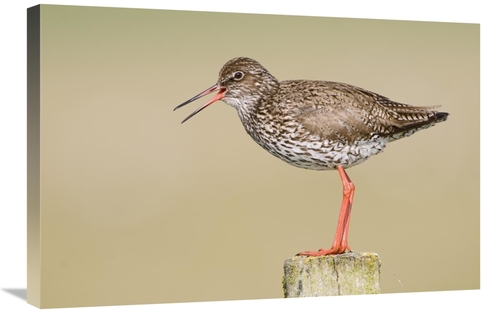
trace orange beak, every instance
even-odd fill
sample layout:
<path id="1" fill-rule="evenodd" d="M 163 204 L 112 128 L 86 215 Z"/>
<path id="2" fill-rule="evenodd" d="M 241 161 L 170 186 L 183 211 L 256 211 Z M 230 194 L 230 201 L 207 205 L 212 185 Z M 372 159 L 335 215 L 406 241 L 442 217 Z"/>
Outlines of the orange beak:
<path id="1" fill-rule="evenodd" d="M 208 102 L 196 110 L 184 119 L 181 123 L 183 123 L 211 104 L 217 101 L 222 99 L 226 90 L 226 88 L 222 87 L 217 84 L 215 84 L 215 85 L 207 89 L 199 94 L 188 100 L 182 103 L 174 108 L 174 111 L 181 107 L 182 107 L 198 99 L 215 91 L 219 92 Z"/>

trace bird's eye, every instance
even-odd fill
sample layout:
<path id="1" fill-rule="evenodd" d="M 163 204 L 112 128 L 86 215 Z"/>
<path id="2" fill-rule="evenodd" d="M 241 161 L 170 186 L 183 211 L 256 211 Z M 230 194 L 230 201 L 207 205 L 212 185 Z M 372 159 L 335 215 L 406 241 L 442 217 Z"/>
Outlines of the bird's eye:
<path id="1" fill-rule="evenodd" d="M 242 79 L 244 75 L 243 72 L 239 71 L 238 71 L 233 74 L 233 78 L 236 80 L 240 80 Z"/>

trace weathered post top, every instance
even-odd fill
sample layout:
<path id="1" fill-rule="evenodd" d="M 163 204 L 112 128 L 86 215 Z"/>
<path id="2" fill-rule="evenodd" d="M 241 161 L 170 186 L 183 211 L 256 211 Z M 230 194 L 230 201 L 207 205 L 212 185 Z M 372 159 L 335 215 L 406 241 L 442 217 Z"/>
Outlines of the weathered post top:
<path id="1" fill-rule="evenodd" d="M 333 296 L 338 295 L 373 294 L 380 293 L 380 270 L 381 264 L 379 256 L 375 253 L 365 253 L 351 252 L 342 254 L 313 257 L 309 256 L 296 256 L 286 259 L 284 263 L 284 267 L 283 286 L 285 298 L 297 297 Z"/>

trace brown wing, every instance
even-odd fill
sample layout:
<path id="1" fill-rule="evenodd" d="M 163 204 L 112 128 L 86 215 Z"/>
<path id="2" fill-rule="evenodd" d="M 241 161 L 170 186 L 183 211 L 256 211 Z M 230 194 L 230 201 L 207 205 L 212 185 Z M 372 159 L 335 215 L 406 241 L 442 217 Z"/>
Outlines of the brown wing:
<path id="1" fill-rule="evenodd" d="M 375 135 L 389 137 L 413 130 L 417 130 L 421 127 L 446 119 L 447 113 L 433 111 L 437 107 L 417 107 L 395 102 L 381 95 L 348 84 L 320 81 L 285 81 L 286 89 L 295 91 L 288 94 L 287 99 L 283 99 L 287 105 L 288 109 L 292 111 L 296 119 L 309 131 L 325 139 L 338 140 L 351 143 L 357 140 L 368 139 Z"/>

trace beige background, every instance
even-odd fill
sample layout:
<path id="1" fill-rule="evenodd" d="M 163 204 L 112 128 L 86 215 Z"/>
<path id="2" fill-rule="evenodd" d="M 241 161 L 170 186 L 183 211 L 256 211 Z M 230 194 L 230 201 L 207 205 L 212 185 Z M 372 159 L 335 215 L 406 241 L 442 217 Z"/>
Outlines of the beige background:
<path id="1" fill-rule="evenodd" d="M 450 112 L 449 121 L 388 146 L 385 152 L 347 171 L 357 187 L 350 230 L 350 247 L 357 251 L 374 251 L 382 258 L 382 291 L 388 293 L 479 288 L 479 25 L 350 19 L 56 6 L 42 6 L 41 13 L 41 304 L 46 307 L 268 298 L 282 298 L 281 281 L 283 260 L 299 251 L 330 247 L 333 238 L 342 192 L 338 173 L 309 171 L 291 167 L 261 149 L 246 135 L 234 110 L 220 101 L 181 126 L 180 121 L 207 98 L 173 113 L 173 107 L 215 83 L 220 66 L 234 56 L 249 56 L 259 61 L 279 79 L 317 79 L 347 82 L 384 95 L 394 100 L 415 105 L 442 105 L 442 110 Z"/>

